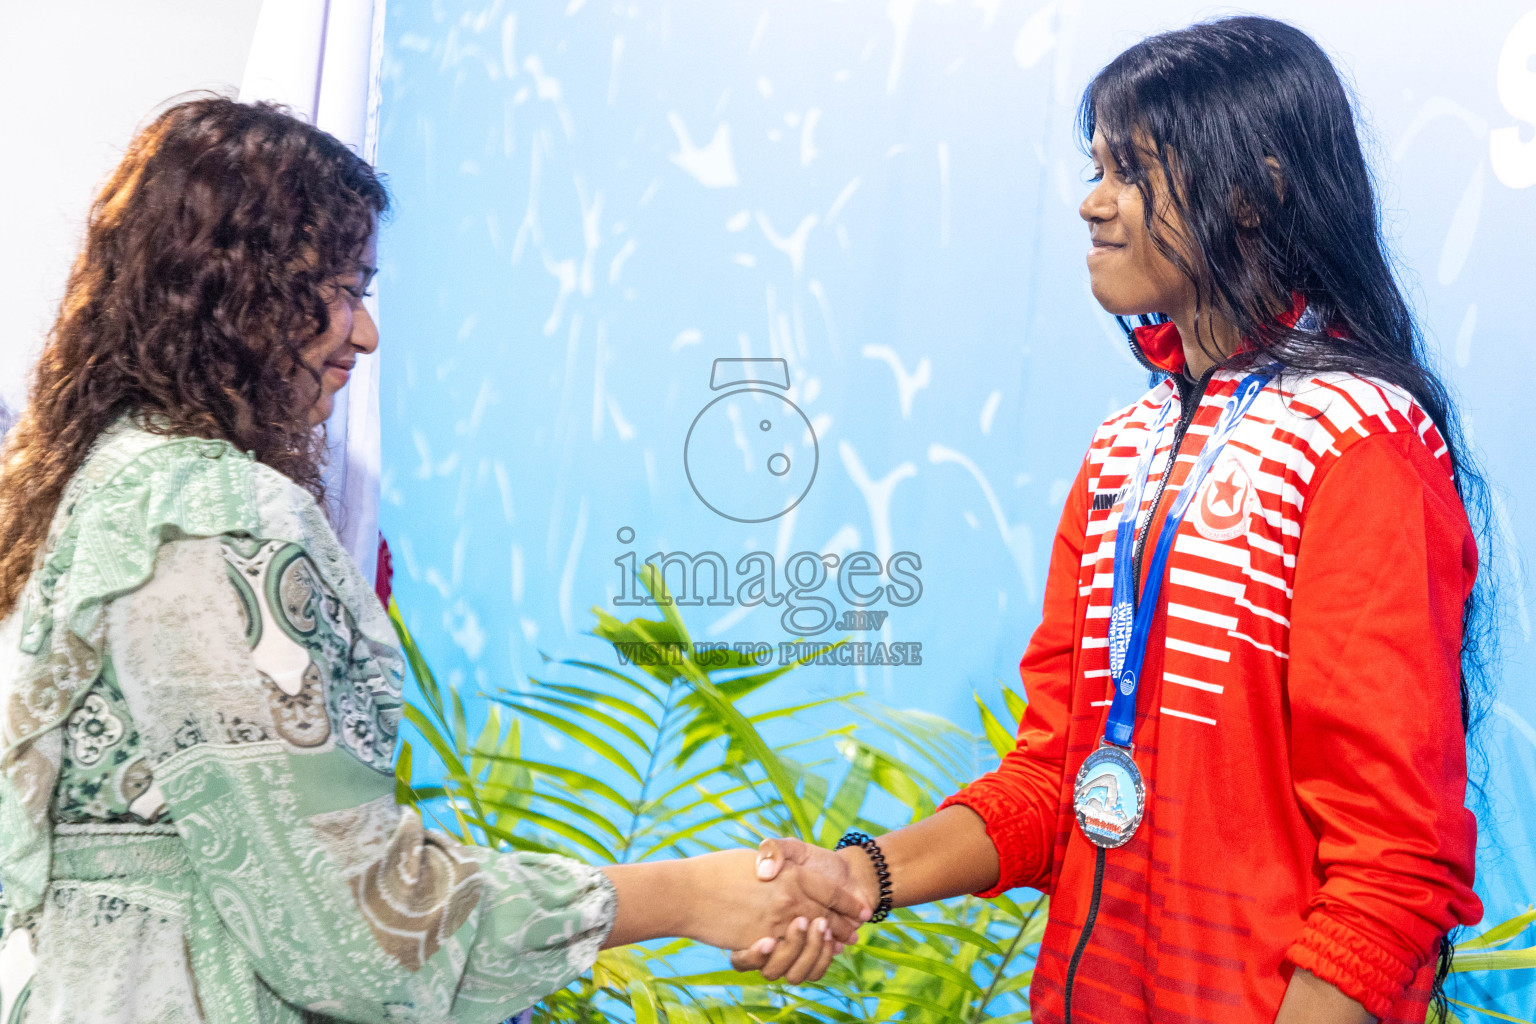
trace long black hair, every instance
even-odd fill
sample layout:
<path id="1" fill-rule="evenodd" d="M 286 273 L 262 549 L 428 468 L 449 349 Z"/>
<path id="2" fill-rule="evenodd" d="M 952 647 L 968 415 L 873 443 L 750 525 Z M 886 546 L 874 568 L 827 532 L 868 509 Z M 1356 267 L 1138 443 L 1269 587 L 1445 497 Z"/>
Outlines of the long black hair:
<path id="1" fill-rule="evenodd" d="M 1347 91 L 1329 57 L 1311 37 L 1293 26 L 1268 18 L 1246 16 L 1221 19 L 1150 37 L 1120 54 L 1093 79 L 1083 97 L 1077 120 L 1085 143 L 1101 132 L 1119 168 L 1142 190 L 1147 228 L 1156 247 L 1194 284 L 1199 309 L 1220 313 L 1250 343 L 1240 360 L 1277 362 L 1294 374 L 1340 371 L 1385 381 L 1409 393 L 1435 422 L 1448 448 L 1459 494 L 1478 537 L 1481 556 L 1477 584 L 1465 607 L 1460 686 L 1462 723 L 1468 739 L 1472 789 L 1479 799 L 1486 763 L 1471 734 L 1486 708 L 1494 656 L 1490 498 L 1447 389 L 1427 359 L 1423 338 L 1396 279 L 1382 238 L 1378 207 Z M 1162 232 L 1146 163 L 1155 158 L 1168 185 L 1167 199 L 1185 226 L 1185 239 L 1170 239 Z M 1316 329 L 1288 328 L 1276 319 L 1299 292 L 1316 316 Z M 1443 939 L 1435 997 L 1443 1010 L 1442 984 L 1451 946 Z"/>

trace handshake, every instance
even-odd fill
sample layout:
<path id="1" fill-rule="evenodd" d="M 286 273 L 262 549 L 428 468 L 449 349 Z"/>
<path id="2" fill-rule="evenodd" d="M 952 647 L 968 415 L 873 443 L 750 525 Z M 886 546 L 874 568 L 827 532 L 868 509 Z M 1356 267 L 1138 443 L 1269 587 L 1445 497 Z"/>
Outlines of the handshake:
<path id="1" fill-rule="evenodd" d="M 665 935 L 682 936 L 731 951 L 731 965 L 739 971 L 758 970 L 768 979 L 783 978 L 793 984 L 821 979 L 835 955 L 857 940 L 858 927 L 871 919 L 880 905 L 881 884 L 870 855 L 857 845 L 833 852 L 793 839 L 768 839 L 756 850 L 723 851 L 675 861 L 605 867 L 619 894 L 618 911 L 607 947 Z"/>
<path id="2" fill-rule="evenodd" d="M 768 979 L 783 978 L 793 984 L 818 980 L 825 974 L 832 958 L 857 939 L 857 928 L 873 916 L 881 894 L 871 858 L 858 846 L 834 852 L 791 839 L 764 840 L 756 852 L 753 880 L 743 885 L 738 869 L 720 882 L 731 895 L 724 906 L 716 903 L 706 924 L 710 937 L 702 940 L 732 950 L 731 965 L 739 971 L 757 970 Z M 720 865 L 723 870 L 733 869 L 747 851 L 725 853 L 733 863 Z"/>
<path id="3" fill-rule="evenodd" d="M 821 978 L 843 946 L 857 941 L 857 929 L 884 908 L 915 905 L 990 888 L 997 884 L 1000 868 L 997 852 L 981 818 L 966 806 L 946 806 L 922 821 L 880 836 L 877 847 L 850 846 L 834 851 L 785 838 L 765 840 L 757 850 L 731 850 L 684 859 L 603 867 L 618 893 L 618 915 L 605 945 L 614 946 L 661 937 L 684 937 L 732 951 L 731 962 L 738 971 L 757 970 L 770 979 L 784 978 L 793 984 Z"/>

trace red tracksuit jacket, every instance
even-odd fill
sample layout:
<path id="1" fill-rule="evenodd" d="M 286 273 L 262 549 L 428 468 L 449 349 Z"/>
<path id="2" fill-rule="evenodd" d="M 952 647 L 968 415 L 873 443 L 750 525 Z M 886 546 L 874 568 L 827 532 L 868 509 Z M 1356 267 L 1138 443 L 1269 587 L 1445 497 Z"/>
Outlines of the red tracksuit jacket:
<path id="1" fill-rule="evenodd" d="M 1095 849 L 1079 832 L 1071 805 L 1076 772 L 1101 739 L 1111 694 L 1107 633 L 1117 517 L 1151 507 L 1177 436 L 1177 456 L 1145 546 L 1150 554 L 1165 512 L 1243 373 L 1218 370 L 1203 389 L 1184 383 L 1183 419 L 1166 427 L 1140 510 L 1121 510 L 1118 495 L 1162 403 L 1179 391 L 1171 378 L 1105 422 L 1096 433 L 1063 512 L 1050 564 L 1043 617 L 1019 666 L 1029 703 L 1015 749 L 990 773 L 947 800 L 981 815 L 1002 862 L 995 893 L 1025 885 L 1051 893 L 1050 914 L 1031 990 L 1035 1022 L 1059 1024 L 1070 982 L 1073 1024 L 1184 1022 L 1270 1024 L 1294 967 L 1308 969 L 1393 1024 L 1423 1024 L 1439 935 L 1482 918 L 1472 889 L 1476 822 L 1464 805 L 1466 773 L 1458 678 L 1463 606 L 1478 566 L 1475 542 L 1453 484 L 1445 445 L 1428 415 L 1400 388 L 1344 374 L 1276 379 L 1256 399 L 1200 488 L 1174 542 L 1138 692 L 1134 757 L 1147 785 L 1145 820 L 1129 844 L 1107 852 L 1096 924 L 1074 975 L 1068 971 L 1094 891 Z M 1137 331 L 1136 342 L 1152 364 L 1177 373 L 1184 359 L 1172 324 Z"/>

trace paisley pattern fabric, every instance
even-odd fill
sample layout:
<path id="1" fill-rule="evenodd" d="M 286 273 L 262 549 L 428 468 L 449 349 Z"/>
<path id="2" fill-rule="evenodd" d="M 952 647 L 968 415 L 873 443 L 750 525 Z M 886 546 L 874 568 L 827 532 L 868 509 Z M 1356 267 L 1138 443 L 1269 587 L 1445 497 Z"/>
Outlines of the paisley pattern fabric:
<path id="1" fill-rule="evenodd" d="M 568 859 L 470 848 L 425 827 L 415 811 L 395 805 L 392 770 L 403 667 L 384 614 L 307 493 L 228 446 L 158 437 L 124 423 L 106 436 L 72 485 L 22 609 L 0 625 L 0 878 L 10 905 L 0 949 L 0 1019 L 10 1024 L 98 1021 L 107 1024 L 295 1024 L 326 1020 L 410 1022 L 494 1021 L 561 987 L 590 966 L 614 919 L 614 891 L 601 872 Z"/>

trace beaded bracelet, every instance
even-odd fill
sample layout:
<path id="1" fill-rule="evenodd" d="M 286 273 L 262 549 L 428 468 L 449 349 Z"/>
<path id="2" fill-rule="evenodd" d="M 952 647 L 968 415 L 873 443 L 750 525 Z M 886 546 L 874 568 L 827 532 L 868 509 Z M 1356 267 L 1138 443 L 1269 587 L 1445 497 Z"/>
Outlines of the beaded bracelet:
<path id="1" fill-rule="evenodd" d="M 860 847 L 870 858 L 876 871 L 879 888 L 879 902 L 868 922 L 872 924 L 882 921 L 888 917 L 893 905 L 893 892 L 890 882 L 890 873 L 882 852 L 874 839 L 867 834 L 859 831 L 850 831 L 841 838 L 836 846 L 837 850 L 855 846 Z"/>

